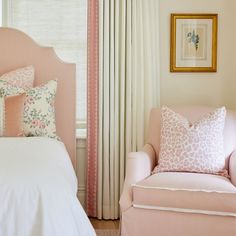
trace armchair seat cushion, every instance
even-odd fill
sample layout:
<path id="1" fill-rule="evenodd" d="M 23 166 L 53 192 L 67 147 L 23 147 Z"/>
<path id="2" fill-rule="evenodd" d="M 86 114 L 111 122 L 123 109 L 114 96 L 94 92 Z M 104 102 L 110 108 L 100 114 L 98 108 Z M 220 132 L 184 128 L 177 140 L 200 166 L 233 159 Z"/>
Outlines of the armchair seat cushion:
<path id="1" fill-rule="evenodd" d="M 192 173 L 174 172 L 164 172 L 155 174 L 139 182 L 133 186 L 133 207 L 140 208 L 182 212 L 214 215 L 231 216 L 236 217 L 236 187 L 225 177 L 216 175 Z"/>

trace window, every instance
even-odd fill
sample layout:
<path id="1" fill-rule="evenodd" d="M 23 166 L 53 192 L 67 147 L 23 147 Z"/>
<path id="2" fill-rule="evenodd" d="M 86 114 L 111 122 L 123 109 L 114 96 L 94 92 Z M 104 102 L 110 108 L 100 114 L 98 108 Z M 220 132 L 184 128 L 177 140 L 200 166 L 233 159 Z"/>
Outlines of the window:
<path id="1" fill-rule="evenodd" d="M 76 110 L 78 126 L 83 128 L 86 124 L 86 95 L 87 59 L 87 0 L 39 0 L 2 0 L 4 4 L 3 5 L 4 12 L 3 23 L 4 26 L 13 27 L 21 30 L 25 32 L 41 45 L 50 46 L 54 47 L 59 57 L 66 62 L 76 62 L 77 78 L 77 112 Z"/>

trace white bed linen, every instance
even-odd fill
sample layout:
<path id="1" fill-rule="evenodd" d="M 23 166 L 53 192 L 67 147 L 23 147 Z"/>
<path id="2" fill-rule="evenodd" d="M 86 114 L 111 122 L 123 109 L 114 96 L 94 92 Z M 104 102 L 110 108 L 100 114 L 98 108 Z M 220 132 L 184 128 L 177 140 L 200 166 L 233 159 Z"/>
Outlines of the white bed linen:
<path id="1" fill-rule="evenodd" d="M 77 180 L 73 168 L 66 150 L 63 143 L 53 139 L 33 137 L 35 138 L 0 138 L 0 236 L 91 236 L 96 235 L 84 211 L 76 197 L 77 189 Z"/>

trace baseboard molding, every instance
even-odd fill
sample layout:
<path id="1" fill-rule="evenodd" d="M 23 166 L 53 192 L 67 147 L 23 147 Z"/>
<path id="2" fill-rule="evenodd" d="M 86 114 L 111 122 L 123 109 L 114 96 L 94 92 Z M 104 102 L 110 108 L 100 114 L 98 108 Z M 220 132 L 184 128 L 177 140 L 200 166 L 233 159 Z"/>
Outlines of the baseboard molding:
<path id="1" fill-rule="evenodd" d="M 117 229 L 97 229 L 95 230 L 97 235 L 98 236 L 119 236 L 119 230 Z"/>

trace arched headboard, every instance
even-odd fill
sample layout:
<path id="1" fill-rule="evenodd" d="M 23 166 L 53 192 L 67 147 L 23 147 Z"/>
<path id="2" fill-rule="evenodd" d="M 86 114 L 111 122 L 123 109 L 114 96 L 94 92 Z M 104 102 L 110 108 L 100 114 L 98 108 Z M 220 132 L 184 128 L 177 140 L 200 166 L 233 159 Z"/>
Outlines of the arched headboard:
<path id="1" fill-rule="evenodd" d="M 49 47 L 41 47 L 28 36 L 24 33 L 15 29 L 0 27 L 0 75 L 7 72 L 24 66 L 33 65 L 35 69 L 35 86 L 43 84 L 47 81 L 57 78 L 58 82 L 58 86 L 56 100 L 55 104 L 57 133 L 60 137 L 65 145 L 70 156 L 73 165 L 75 168 L 76 160 L 76 148 L 75 125 L 76 121 L 75 106 L 75 78 L 76 68 L 75 64 L 64 62 L 58 58 L 53 48 Z"/>

